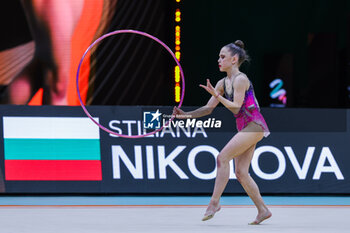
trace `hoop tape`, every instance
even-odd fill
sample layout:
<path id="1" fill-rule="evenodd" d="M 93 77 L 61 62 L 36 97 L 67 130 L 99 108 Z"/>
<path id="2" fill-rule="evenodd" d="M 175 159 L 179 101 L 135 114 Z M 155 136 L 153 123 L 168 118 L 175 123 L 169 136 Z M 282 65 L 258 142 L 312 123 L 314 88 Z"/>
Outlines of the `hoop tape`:
<path id="1" fill-rule="evenodd" d="M 125 29 L 127 30 L 117 30 L 103 35 L 94 41 L 87 49 L 83 55 L 81 59 L 77 70 L 76 81 L 76 85 L 78 97 L 81 106 L 87 116 L 100 128 L 106 132 L 120 137 L 129 138 L 142 138 L 147 136 L 152 135 L 160 131 L 170 123 L 174 119 L 173 115 L 171 119 L 169 119 L 167 123 L 160 128 L 156 130 L 143 135 L 126 135 L 117 133 L 108 129 L 94 120 L 90 113 L 88 111 L 81 98 L 79 87 L 79 77 L 81 66 L 87 53 L 98 43 L 104 39 L 113 35 L 120 34 L 130 33 L 131 34 L 138 34 L 149 38 L 155 41 L 163 46 L 172 56 L 179 68 L 182 80 L 182 89 L 180 101 L 178 107 L 179 108 L 181 107 L 183 102 L 185 91 L 185 82 L 183 70 L 180 64 L 175 55 L 172 51 L 167 45 L 157 38 L 147 33 L 141 31 L 133 30 Z"/>

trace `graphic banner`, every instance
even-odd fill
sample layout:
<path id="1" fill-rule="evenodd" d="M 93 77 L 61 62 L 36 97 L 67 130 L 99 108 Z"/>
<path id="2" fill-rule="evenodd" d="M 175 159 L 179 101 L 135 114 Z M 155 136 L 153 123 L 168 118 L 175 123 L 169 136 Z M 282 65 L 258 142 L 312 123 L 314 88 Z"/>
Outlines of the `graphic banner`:
<path id="1" fill-rule="evenodd" d="M 103 193 L 126 194 L 209 194 L 213 190 L 216 174 L 216 158 L 221 150 L 236 133 L 234 115 L 224 108 L 219 106 L 211 115 L 197 119 L 183 119 L 173 121 L 156 134 L 137 139 L 122 138 L 102 130 L 86 116 L 80 107 L 36 106 L 0 106 L 1 111 L 0 126 L 3 133 L 0 143 L 1 164 L 0 191 L 7 193 Z M 341 109 L 262 109 L 262 113 L 265 117 L 271 132 L 270 136 L 260 141 L 256 146 L 249 173 L 258 185 L 263 194 L 350 194 L 350 159 L 349 155 L 350 143 L 349 110 Z M 155 106 L 93 106 L 88 108 L 95 121 L 112 131 L 126 135 L 146 134 L 166 124 L 172 113 L 172 108 Z M 230 161 L 230 179 L 225 190 L 226 195 L 245 193 L 235 175 L 235 162 Z M 195 109 L 189 107 L 184 110 Z"/>

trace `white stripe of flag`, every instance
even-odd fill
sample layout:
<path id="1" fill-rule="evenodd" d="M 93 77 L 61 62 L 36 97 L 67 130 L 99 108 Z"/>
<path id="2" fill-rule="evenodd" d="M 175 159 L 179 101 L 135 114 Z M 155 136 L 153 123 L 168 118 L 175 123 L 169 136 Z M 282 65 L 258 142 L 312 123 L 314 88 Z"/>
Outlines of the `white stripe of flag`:
<path id="1" fill-rule="evenodd" d="M 27 138 L 64 139 L 99 139 L 99 127 L 88 118 L 86 117 L 18 117 L 3 117 L 3 122 L 4 138 Z M 93 118 L 98 122 L 99 118 Z"/>

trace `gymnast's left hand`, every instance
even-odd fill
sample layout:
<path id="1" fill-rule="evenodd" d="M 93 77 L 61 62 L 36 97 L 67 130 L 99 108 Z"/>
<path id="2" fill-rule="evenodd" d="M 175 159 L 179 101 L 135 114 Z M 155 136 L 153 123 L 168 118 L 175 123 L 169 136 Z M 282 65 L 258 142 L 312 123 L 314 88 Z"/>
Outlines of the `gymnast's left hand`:
<path id="1" fill-rule="evenodd" d="M 219 95 L 218 94 L 217 92 L 210 82 L 209 78 L 208 80 L 207 78 L 207 84 L 206 86 L 201 84 L 200 83 L 200 87 L 202 87 L 203 88 L 213 96 L 215 97 Z"/>

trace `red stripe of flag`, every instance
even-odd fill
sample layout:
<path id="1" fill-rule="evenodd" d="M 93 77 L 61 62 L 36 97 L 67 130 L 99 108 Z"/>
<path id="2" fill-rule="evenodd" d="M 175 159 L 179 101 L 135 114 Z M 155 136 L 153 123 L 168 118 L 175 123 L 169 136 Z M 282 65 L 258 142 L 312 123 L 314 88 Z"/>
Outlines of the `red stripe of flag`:
<path id="1" fill-rule="evenodd" d="M 99 160 L 5 160 L 5 180 L 58 180 L 65 181 L 71 180 L 80 181 L 98 181 L 102 180 L 102 176 L 101 161 Z"/>

